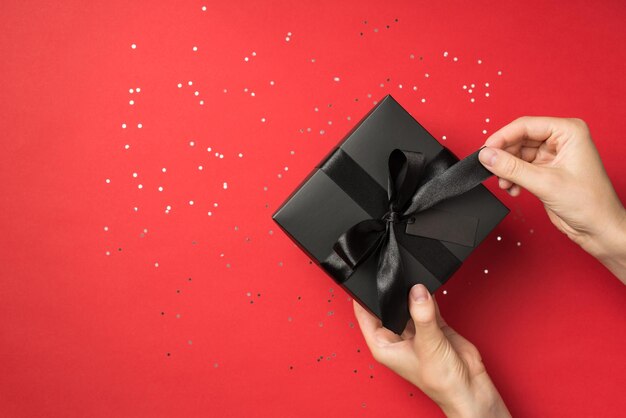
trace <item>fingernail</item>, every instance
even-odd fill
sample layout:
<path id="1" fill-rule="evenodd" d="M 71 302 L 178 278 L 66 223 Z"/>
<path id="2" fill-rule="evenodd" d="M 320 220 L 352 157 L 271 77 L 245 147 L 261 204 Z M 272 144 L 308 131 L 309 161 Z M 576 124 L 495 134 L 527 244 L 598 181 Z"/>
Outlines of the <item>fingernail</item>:
<path id="1" fill-rule="evenodd" d="M 424 285 L 420 284 L 417 284 L 412 287 L 410 294 L 413 300 L 417 303 L 423 303 L 428 299 L 429 293 L 427 289 Z"/>
<path id="2" fill-rule="evenodd" d="M 480 162 L 487 166 L 492 166 L 494 165 L 497 154 L 493 149 L 486 147 L 479 152 L 479 158 Z"/>

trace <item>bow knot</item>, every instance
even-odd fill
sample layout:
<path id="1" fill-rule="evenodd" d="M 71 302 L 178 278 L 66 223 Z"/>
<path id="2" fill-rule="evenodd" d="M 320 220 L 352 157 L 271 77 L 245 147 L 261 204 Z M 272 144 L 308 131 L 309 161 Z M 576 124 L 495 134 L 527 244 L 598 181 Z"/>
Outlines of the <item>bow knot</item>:
<path id="1" fill-rule="evenodd" d="M 390 209 L 384 216 L 383 214 L 382 220 L 383 220 L 389 223 L 395 223 L 393 224 L 399 223 L 405 220 L 399 212 L 395 211 L 394 211 Z"/>

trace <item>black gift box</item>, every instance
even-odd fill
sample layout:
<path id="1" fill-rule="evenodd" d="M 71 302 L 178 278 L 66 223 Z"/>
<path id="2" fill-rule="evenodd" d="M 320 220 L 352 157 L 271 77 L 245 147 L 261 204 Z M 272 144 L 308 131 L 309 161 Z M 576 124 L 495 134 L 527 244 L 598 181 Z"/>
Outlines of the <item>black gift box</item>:
<path id="1" fill-rule="evenodd" d="M 388 188 L 395 184 L 390 178 L 391 160 L 399 167 L 404 160 L 397 149 L 403 150 L 403 154 L 423 158 L 425 164 L 434 165 L 441 155 L 458 160 L 437 141 L 389 95 L 377 104 L 317 166 L 277 210 L 273 215 L 273 219 L 301 249 L 369 311 L 381 318 L 381 299 L 379 262 L 380 250 L 375 248 L 348 276 L 341 274 L 341 268 L 330 268 L 327 260 L 340 260 L 334 247 L 339 237 L 356 224 L 367 219 L 381 219 L 380 226 L 389 218 Z M 510 211 L 479 182 L 490 174 L 478 163 L 474 154 L 473 172 L 466 176 L 473 176 L 475 171 L 484 170 L 486 174 L 468 191 L 437 203 L 433 206 L 416 214 L 404 223 L 394 223 L 394 236 L 397 241 L 398 257 L 391 257 L 389 262 L 400 266 L 403 283 L 398 287 L 401 296 L 393 306 L 386 308 L 385 326 L 397 333 L 401 333 L 409 317 L 406 302 L 410 286 L 422 282 L 432 294 L 459 268 L 461 264 L 506 215 Z M 396 170 L 399 177 L 411 170 L 404 167 Z M 351 245 L 360 246 L 363 240 L 358 239 Z"/>

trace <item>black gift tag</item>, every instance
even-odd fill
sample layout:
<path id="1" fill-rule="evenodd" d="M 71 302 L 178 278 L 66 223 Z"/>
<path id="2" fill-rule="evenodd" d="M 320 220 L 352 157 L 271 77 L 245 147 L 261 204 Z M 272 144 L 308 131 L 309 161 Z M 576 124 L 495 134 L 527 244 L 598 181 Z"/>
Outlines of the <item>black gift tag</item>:
<path id="1" fill-rule="evenodd" d="M 405 231 L 408 234 L 450 242 L 470 247 L 474 247 L 477 228 L 478 226 L 478 219 L 473 217 L 451 212 L 434 209 L 430 209 L 419 213 L 414 218 L 414 222 L 407 224 Z"/>

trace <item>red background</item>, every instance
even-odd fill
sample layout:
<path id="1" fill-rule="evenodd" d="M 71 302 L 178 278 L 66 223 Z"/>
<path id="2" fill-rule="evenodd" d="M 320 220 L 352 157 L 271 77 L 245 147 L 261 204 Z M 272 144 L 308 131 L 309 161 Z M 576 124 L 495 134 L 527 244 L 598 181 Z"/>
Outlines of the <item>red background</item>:
<path id="1" fill-rule="evenodd" d="M 5 1 L 0 7 L 1 175 L 0 414 L 9 417 L 64 416 L 442 416 L 436 406 L 415 388 L 373 361 L 357 328 L 347 294 L 301 253 L 270 219 L 273 212 L 325 154 L 384 95 L 390 93 L 438 139 L 460 156 L 477 149 L 494 130 L 522 114 L 584 117 L 621 199 L 626 199 L 624 81 L 626 7 L 623 2 L 445 2 L 385 1 L 255 2 Z M 552 227 L 540 203 L 528 194 L 512 199 L 490 179 L 487 184 L 511 209 L 511 213 L 437 295 L 444 318 L 479 348 L 489 372 L 515 416 L 619 416 L 625 407 L 625 287 L 603 267 Z"/>

